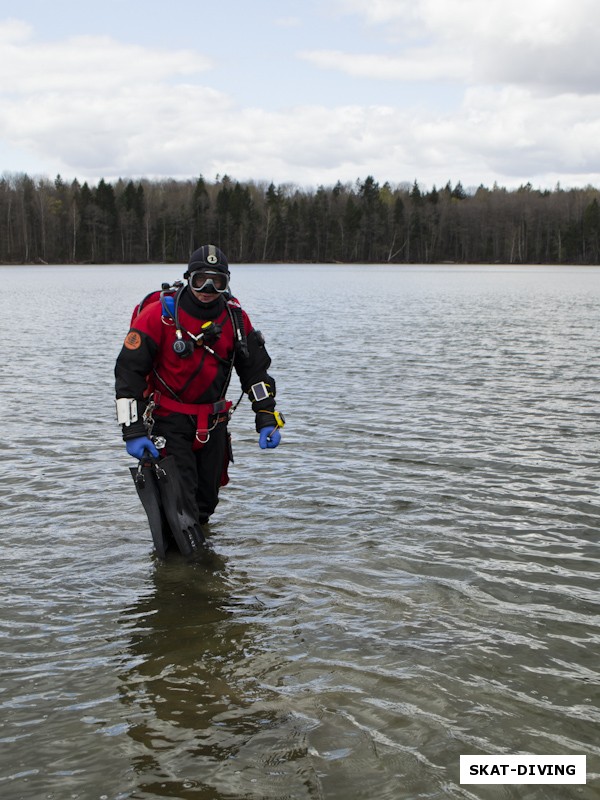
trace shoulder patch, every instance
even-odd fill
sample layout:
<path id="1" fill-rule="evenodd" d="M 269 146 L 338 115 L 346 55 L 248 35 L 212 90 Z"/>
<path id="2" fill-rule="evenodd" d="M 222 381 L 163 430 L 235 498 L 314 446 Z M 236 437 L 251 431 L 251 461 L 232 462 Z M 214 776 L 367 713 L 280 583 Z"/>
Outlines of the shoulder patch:
<path id="1" fill-rule="evenodd" d="M 241 310 L 241 305 L 237 299 L 232 297 L 232 298 L 227 301 L 227 305 L 228 305 L 233 308 L 240 308 Z"/>
<path id="2" fill-rule="evenodd" d="M 136 330 L 131 330 L 127 335 L 124 341 L 124 345 L 126 349 L 132 350 L 136 350 L 140 347 L 142 342 L 140 334 Z"/>

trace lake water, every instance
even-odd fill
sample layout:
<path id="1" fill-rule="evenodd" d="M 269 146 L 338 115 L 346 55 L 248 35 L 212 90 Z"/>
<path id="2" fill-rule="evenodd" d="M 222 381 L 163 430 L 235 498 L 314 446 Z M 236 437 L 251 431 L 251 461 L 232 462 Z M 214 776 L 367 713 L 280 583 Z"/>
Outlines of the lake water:
<path id="1" fill-rule="evenodd" d="M 247 399 L 232 419 L 236 462 L 211 526 L 211 552 L 201 564 L 189 565 L 177 557 L 157 562 L 113 411 L 113 368 L 134 304 L 163 281 L 181 277 L 182 266 L 0 268 L 5 294 L 1 320 L 3 408 L 2 494 L 2 612 L 0 626 L 0 796 L 5 800 L 241 799 L 412 800 L 446 798 L 597 799 L 600 795 L 599 436 L 600 268 L 485 266 L 234 266 L 232 288 L 267 339 L 286 427 L 280 448 L 260 452 Z M 584 786 L 460 786 L 459 755 L 468 754 L 586 754 L 589 782 Z"/>

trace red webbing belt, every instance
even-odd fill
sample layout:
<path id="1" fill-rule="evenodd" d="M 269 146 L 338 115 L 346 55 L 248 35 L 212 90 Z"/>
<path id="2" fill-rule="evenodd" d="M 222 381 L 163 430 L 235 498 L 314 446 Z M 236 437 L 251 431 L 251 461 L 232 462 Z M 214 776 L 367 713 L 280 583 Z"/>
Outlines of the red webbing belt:
<path id="1" fill-rule="evenodd" d="M 228 420 L 228 413 L 232 405 L 232 401 L 221 400 L 214 403 L 198 404 L 189 404 L 180 402 L 164 396 L 159 392 L 155 391 L 153 397 L 155 408 L 161 408 L 168 411 L 195 416 L 197 421 L 196 438 L 193 448 L 198 449 L 208 442 L 211 432 L 217 424 Z M 216 415 L 217 419 L 209 425 L 209 420 Z"/>

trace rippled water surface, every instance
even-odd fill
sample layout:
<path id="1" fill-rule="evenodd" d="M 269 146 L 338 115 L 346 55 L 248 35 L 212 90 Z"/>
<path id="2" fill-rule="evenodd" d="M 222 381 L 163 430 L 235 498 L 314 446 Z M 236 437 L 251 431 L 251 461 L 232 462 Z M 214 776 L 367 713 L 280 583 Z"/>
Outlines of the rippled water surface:
<path id="1" fill-rule="evenodd" d="M 189 565 L 177 557 L 157 562 L 114 416 L 112 371 L 134 304 L 162 281 L 180 277 L 180 266 L 0 268 L 6 298 L 1 319 L 4 453 L 2 460 L 2 611 L 0 627 L 0 796 L 5 800 L 299 798 L 407 800 L 426 798 L 598 798 L 600 793 L 598 397 L 600 268 L 280 266 L 234 266 L 232 287 L 267 340 L 282 409 L 289 421 L 277 451 L 259 451 L 248 402 L 244 400 L 232 421 L 236 462 L 211 527 L 211 552 L 201 564 Z M 587 786 L 460 786 L 459 754 L 586 754 Z"/>

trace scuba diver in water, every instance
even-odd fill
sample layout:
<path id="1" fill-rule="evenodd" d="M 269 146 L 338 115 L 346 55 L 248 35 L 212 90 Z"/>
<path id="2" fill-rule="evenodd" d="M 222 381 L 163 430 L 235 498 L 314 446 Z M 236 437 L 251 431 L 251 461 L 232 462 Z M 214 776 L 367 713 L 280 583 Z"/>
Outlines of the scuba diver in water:
<path id="1" fill-rule="evenodd" d="M 134 311 L 130 328 L 115 366 L 117 418 L 122 427 L 127 452 L 139 461 L 138 469 L 130 468 L 146 511 L 158 554 L 164 557 L 169 535 L 173 535 L 181 551 L 187 556 L 205 541 L 201 528 L 213 513 L 218 502 L 219 489 L 228 483 L 227 467 L 232 455 L 227 425 L 233 405 L 225 397 L 234 368 L 253 406 L 260 447 L 268 450 L 279 446 L 284 418 L 275 408 L 276 382 L 267 372 L 271 362 L 260 331 L 253 328 L 249 317 L 229 291 L 230 268 L 223 252 L 214 245 L 204 245 L 192 253 L 183 281 L 147 296 Z"/>

